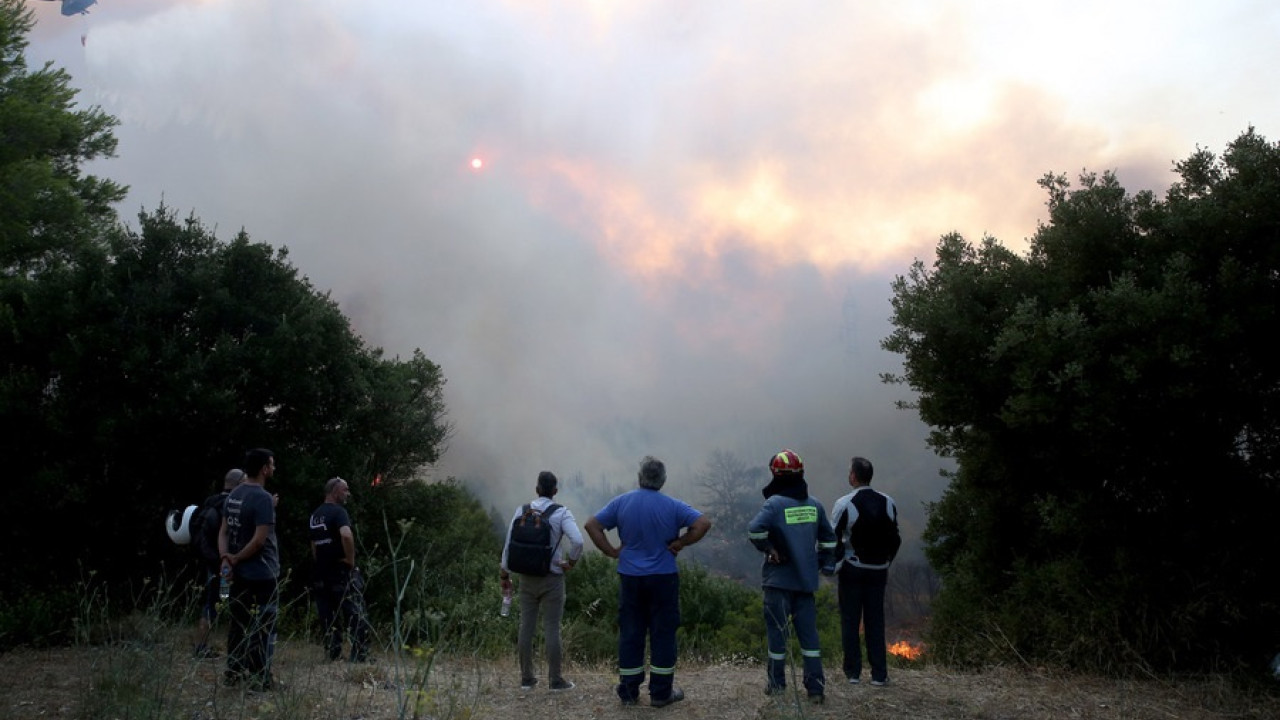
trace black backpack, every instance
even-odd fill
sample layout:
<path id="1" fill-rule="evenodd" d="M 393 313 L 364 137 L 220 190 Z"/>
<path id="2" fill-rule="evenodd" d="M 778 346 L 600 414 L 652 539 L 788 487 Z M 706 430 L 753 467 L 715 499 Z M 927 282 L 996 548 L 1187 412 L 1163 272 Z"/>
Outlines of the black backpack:
<path id="1" fill-rule="evenodd" d="M 217 561 L 220 557 L 218 550 L 218 538 L 222 519 L 221 514 L 227 495 L 224 493 L 207 498 L 192 516 L 190 523 L 191 546 L 197 555 L 202 559 L 209 561 Z"/>
<path id="2" fill-rule="evenodd" d="M 534 576 L 547 576 L 550 572 L 551 562 L 555 549 L 550 542 L 551 534 L 550 518 L 561 506 L 557 504 L 551 504 L 542 512 L 534 510 L 531 505 L 525 504 L 521 514 L 513 521 L 507 551 L 507 568 L 511 572 Z"/>

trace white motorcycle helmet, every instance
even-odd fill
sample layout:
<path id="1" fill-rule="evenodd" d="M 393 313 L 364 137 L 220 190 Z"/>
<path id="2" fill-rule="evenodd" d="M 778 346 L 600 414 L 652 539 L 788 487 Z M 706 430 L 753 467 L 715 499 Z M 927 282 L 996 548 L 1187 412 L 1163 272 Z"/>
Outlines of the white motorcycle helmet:
<path id="1" fill-rule="evenodd" d="M 191 539 L 190 528 L 190 521 L 198 506 L 189 505 L 183 510 L 172 510 L 165 519 L 165 527 L 169 537 L 175 544 L 184 545 L 189 544 Z"/>

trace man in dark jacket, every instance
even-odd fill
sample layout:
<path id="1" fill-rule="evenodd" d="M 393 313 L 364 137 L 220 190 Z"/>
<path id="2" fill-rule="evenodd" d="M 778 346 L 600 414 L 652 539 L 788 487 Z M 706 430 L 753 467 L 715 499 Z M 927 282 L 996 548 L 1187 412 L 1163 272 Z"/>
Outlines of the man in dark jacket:
<path id="1" fill-rule="evenodd" d="M 829 574 L 833 571 L 831 555 L 836 543 L 834 532 L 821 503 L 808 494 L 802 461 L 792 450 L 783 450 L 770 459 L 771 481 L 762 491 L 766 502 L 748 527 L 748 538 L 765 556 L 762 572 L 768 651 L 766 695 L 785 693 L 789 625 L 793 627 L 800 646 L 803 659 L 803 682 L 810 702 L 822 703 L 825 697 L 825 680 L 817 631 L 815 593 L 818 588 L 820 569 Z"/>
<path id="2" fill-rule="evenodd" d="M 240 482 L 245 474 L 242 470 L 232 469 L 224 476 L 223 491 L 207 497 L 197 512 L 205 517 L 199 531 L 203 538 L 192 537 L 192 543 L 195 547 L 204 576 L 204 582 L 202 594 L 203 602 L 197 630 L 194 657 L 203 659 L 217 657 L 217 652 L 207 643 L 218 614 L 221 562 L 217 543 L 226 499 L 230 493 Z"/>
<path id="3" fill-rule="evenodd" d="M 901 544 L 895 503 L 890 497 L 869 487 L 874 473 L 872 465 L 866 458 L 853 457 L 848 481 L 853 491 L 837 500 L 833 509 L 838 546 L 836 555 L 841 558 L 838 574 L 838 591 L 841 620 L 844 672 L 849 683 L 859 683 L 862 667 L 859 626 L 864 625 L 872 686 L 882 686 L 888 683 L 885 632 L 884 600 L 889 568 Z"/>

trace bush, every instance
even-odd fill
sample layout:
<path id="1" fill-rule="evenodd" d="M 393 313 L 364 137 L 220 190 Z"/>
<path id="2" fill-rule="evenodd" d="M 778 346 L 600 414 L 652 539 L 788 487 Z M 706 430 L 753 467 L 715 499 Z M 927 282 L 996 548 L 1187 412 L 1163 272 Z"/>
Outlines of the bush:
<path id="1" fill-rule="evenodd" d="M 369 493 L 370 500 L 356 511 L 357 540 L 361 547 L 360 564 L 367 578 L 366 601 L 373 624 L 395 627 L 400 643 L 446 643 L 467 639 L 470 643 L 494 630 L 486 630 L 485 621 L 493 612 L 483 612 L 484 607 L 496 607 L 498 595 L 495 585 L 501 541 L 493 531 L 483 508 L 471 493 L 454 481 L 433 484 L 417 483 L 388 487 Z"/>

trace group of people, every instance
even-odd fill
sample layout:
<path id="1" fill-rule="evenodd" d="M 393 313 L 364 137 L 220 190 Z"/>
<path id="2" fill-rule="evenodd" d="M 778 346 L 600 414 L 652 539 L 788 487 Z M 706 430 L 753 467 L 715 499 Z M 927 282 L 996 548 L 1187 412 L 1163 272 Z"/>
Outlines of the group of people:
<path id="1" fill-rule="evenodd" d="M 616 561 L 619 578 L 617 695 L 623 705 L 636 705 L 647 678 L 650 706 L 662 707 L 685 699 L 683 690 L 674 683 L 680 616 L 678 554 L 702 539 L 712 527 L 711 519 L 685 502 L 661 492 L 667 477 L 664 462 L 649 455 L 640 461 L 636 489 L 614 497 L 579 529 L 571 510 L 554 502 L 560 486 L 554 473 L 543 471 L 536 479 L 534 500 L 517 508 L 511 524 L 530 511 L 548 524 L 552 553 L 547 573 L 520 575 L 518 653 L 523 691 L 538 684 L 532 644 L 541 619 L 550 691 L 570 690 L 575 684 L 563 676 L 560 627 L 565 604 L 565 576 L 579 561 L 584 550 L 583 530 L 602 554 Z M 836 500 L 831 516 L 809 492 L 802 459 L 790 449 L 773 455 L 763 505 L 745 529 L 749 541 L 763 554 L 762 579 L 768 650 L 766 695 L 786 693 L 788 645 L 792 633 L 798 639 L 806 694 L 816 704 L 824 701 L 826 684 L 819 643 L 815 597 L 820 575 L 837 576 L 844 673 L 848 683 L 860 683 L 863 668 L 862 631 L 864 627 L 871 685 L 887 684 L 884 602 L 888 571 L 901 543 L 894 500 L 870 487 L 874 468 L 866 458 L 853 457 L 847 481 L 853 490 Z M 279 601 L 279 553 L 274 512 L 279 498 L 264 488 L 276 469 L 274 453 L 261 448 L 247 451 L 242 467 L 226 474 L 223 491 L 205 502 L 221 509 L 216 561 L 209 561 L 197 656 L 209 656 L 206 639 L 217 616 L 222 578 L 230 581 L 227 655 L 224 684 L 247 682 L 252 690 L 271 690 L 278 686 L 270 671 Z M 345 635 L 350 637 L 350 661 L 368 660 L 370 632 L 350 517 L 344 506 L 350 495 L 349 483 L 337 476 L 324 483 L 324 502 L 310 515 L 309 530 L 314 563 L 312 590 L 317 606 L 326 657 L 340 660 Z M 505 593 L 513 591 L 507 534 L 500 563 L 500 582 Z M 616 530 L 618 546 L 606 534 Z"/>
<path id="2" fill-rule="evenodd" d="M 221 586 L 229 580 L 227 652 L 224 685 L 233 686 L 246 681 L 252 690 L 269 691 L 279 687 L 271 672 L 279 598 L 280 567 L 275 512 L 279 497 L 264 488 L 276 469 L 274 453 L 261 447 L 246 452 L 242 468 L 230 471 L 225 478 L 223 492 L 205 501 L 221 508 L 221 522 L 218 530 L 217 559 L 207 561 L 205 591 L 196 656 L 211 656 L 206 641 L 222 601 Z M 351 494 L 347 481 L 335 476 L 324 484 L 324 502 L 310 515 L 309 530 L 314 566 L 311 590 L 317 606 L 326 655 L 331 660 L 341 659 L 344 634 L 350 635 L 350 661 L 359 663 L 368 659 L 370 628 L 363 602 L 363 578 L 356 564 L 355 543 L 349 514 L 343 506 Z"/>
<path id="3" fill-rule="evenodd" d="M 837 576 L 844 672 L 848 683 L 860 683 L 863 666 L 861 627 L 865 633 L 871 685 L 882 686 L 888 683 L 884 604 L 888 570 L 901 544 L 895 505 L 891 497 L 870 488 L 874 468 L 866 458 L 853 457 L 848 478 L 852 490 L 833 504 L 834 525 L 821 503 L 809 494 L 802 459 L 792 450 L 782 450 L 770 460 L 770 482 L 763 488 L 764 504 L 746 529 L 748 539 L 764 556 L 762 579 L 768 650 L 766 695 L 785 693 L 788 641 L 793 629 L 801 650 L 804 689 L 811 703 L 824 702 L 826 682 L 819 645 L 815 597 L 820 575 Z M 680 623 L 678 553 L 702 539 L 711 528 L 711 519 L 685 502 L 660 492 L 667 478 L 664 462 L 650 456 L 640 462 L 637 488 L 613 498 L 583 525 L 587 535 L 603 555 L 618 561 L 618 697 L 623 705 L 637 705 L 646 676 L 646 643 L 649 705 L 660 708 L 684 699 L 684 691 L 673 683 L 677 656 L 676 633 Z M 533 659 L 533 641 L 539 617 L 542 621 L 550 691 L 565 691 L 575 686 L 562 675 L 560 628 L 565 599 L 564 573 L 574 568 L 584 549 L 582 534 L 570 509 L 552 503 L 559 486 L 554 473 L 540 472 L 535 488 L 536 500 L 517 509 L 511 525 L 531 508 L 547 515 L 553 556 L 547 575 L 522 575 L 519 590 L 521 618 L 517 642 L 522 690 L 531 690 L 538 682 Z M 508 564 L 509 529 L 498 571 L 504 593 L 512 590 L 512 573 Z M 619 545 L 615 546 L 606 533 L 616 529 Z"/>

